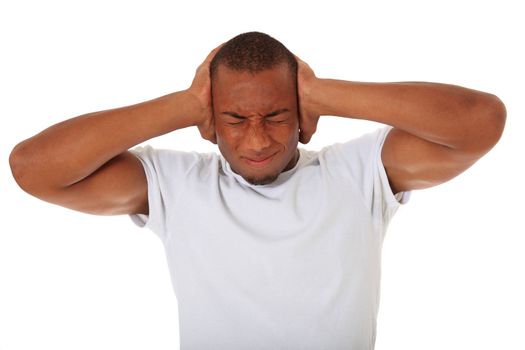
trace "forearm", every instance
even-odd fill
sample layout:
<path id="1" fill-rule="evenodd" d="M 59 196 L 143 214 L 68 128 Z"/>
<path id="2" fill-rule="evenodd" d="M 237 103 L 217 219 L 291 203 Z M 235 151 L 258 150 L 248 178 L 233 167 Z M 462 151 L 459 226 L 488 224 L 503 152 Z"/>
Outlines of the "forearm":
<path id="1" fill-rule="evenodd" d="M 496 130 L 498 125 L 505 124 L 498 120 L 504 118 L 504 106 L 498 98 L 492 95 L 478 91 L 452 85 L 420 82 L 378 83 L 351 82 L 339 80 L 318 79 L 315 96 L 315 107 L 320 115 L 331 115 L 352 118 L 369 120 L 389 125 L 429 141 L 453 148 L 464 148 L 475 147 L 482 144 L 484 139 L 488 140 L 499 134 L 501 130 Z"/>
<path id="2" fill-rule="evenodd" d="M 61 122 L 22 142 L 13 149 L 11 158 L 14 171 L 23 172 L 23 176 L 18 180 L 36 183 L 44 183 L 48 186 L 59 187 L 65 187 L 83 179 L 91 174 L 112 158 L 141 142 L 166 133 L 193 125 L 191 113 L 192 103 L 191 97 L 181 91 L 149 101 L 130 106 L 87 114 Z"/>

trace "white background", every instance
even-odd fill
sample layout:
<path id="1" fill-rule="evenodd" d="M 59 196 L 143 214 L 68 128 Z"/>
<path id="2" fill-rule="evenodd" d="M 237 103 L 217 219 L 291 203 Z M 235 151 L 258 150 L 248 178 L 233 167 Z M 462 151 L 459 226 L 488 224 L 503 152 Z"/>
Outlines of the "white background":
<path id="1" fill-rule="evenodd" d="M 446 184 L 413 193 L 410 203 L 400 209 L 391 224 L 384 244 L 382 290 L 376 349 L 525 349 L 525 272 L 525 242 L 523 224 L 524 97 L 519 89 L 524 78 L 523 15 L 512 1 L 439 1 L 324 1 L 311 4 L 281 1 L 237 2 L 117 1 L 3 0 L 0 9 L 0 206 L 3 222 L 0 228 L 0 350 L 39 349 L 178 349 L 177 307 L 160 241 L 151 232 L 135 227 L 127 217 L 94 217 L 47 204 L 22 192 L 11 179 L 7 155 L 16 143 L 57 122 L 84 113 L 136 103 L 188 87 L 196 67 L 214 46 L 244 31 L 261 30 L 277 38 L 312 66 L 318 76 L 359 81 L 432 81 L 455 84 L 494 93 L 506 103 L 508 113 L 506 129 L 499 144 L 469 170 Z M 380 126 L 370 122 L 323 116 L 311 143 L 300 148 L 319 149 L 325 145 L 353 138 Z M 218 151 L 216 146 L 200 138 L 197 128 L 187 128 L 150 141 L 151 145 L 185 150 Z"/>

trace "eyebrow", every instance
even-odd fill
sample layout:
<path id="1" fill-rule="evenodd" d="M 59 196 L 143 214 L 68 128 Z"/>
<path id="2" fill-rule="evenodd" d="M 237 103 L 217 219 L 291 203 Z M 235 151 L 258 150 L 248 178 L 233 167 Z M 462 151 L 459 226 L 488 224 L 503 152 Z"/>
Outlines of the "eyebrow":
<path id="1" fill-rule="evenodd" d="M 289 112 L 289 109 L 285 108 L 283 108 L 271 112 L 263 116 L 264 117 L 272 117 L 278 115 L 282 113 Z M 243 116 L 235 112 L 229 111 L 225 111 L 220 114 L 225 114 L 238 119 L 246 119 L 249 117 Z"/>

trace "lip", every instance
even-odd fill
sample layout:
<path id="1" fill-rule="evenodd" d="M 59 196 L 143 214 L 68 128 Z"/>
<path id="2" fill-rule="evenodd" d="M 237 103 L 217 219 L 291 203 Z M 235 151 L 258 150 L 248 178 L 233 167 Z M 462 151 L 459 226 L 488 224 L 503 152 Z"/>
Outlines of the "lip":
<path id="1" fill-rule="evenodd" d="M 255 160 L 248 158 L 244 157 L 243 160 L 251 166 L 254 167 L 263 167 L 270 163 L 275 155 L 276 154 L 272 154 L 272 155 L 266 158 L 264 158 L 260 160 Z"/>

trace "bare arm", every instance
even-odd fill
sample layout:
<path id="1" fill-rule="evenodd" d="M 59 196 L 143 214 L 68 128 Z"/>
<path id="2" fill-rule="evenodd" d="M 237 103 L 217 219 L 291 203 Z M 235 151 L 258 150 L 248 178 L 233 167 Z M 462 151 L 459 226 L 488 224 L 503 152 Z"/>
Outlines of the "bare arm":
<path id="1" fill-rule="evenodd" d="M 420 82 L 376 83 L 353 82 L 328 79 L 318 79 L 304 62 L 300 62 L 303 72 L 303 87 L 302 120 L 305 125 L 305 137 L 309 139 L 315 130 L 316 116 L 323 115 L 330 115 L 375 121 L 395 127 L 386 138 L 382 153 L 382 159 L 394 193 L 415 189 L 421 189 L 437 185 L 453 178 L 472 165 L 495 145 L 501 136 L 505 124 L 506 112 L 503 103 L 494 95 L 458 86 L 444 84 Z"/>
<path id="2" fill-rule="evenodd" d="M 199 68 L 192 86 L 187 90 L 173 93 L 153 100 L 130 106 L 82 115 L 54 125 L 15 146 L 10 156 L 10 165 L 16 181 L 25 191 L 43 200 L 76 210 L 94 214 L 111 214 L 148 213 L 146 178 L 140 161 L 126 150 L 148 139 L 179 129 L 191 126 L 198 126 L 203 138 L 215 142 L 214 126 L 210 108 L 208 63 L 214 55 L 215 49 Z"/>

